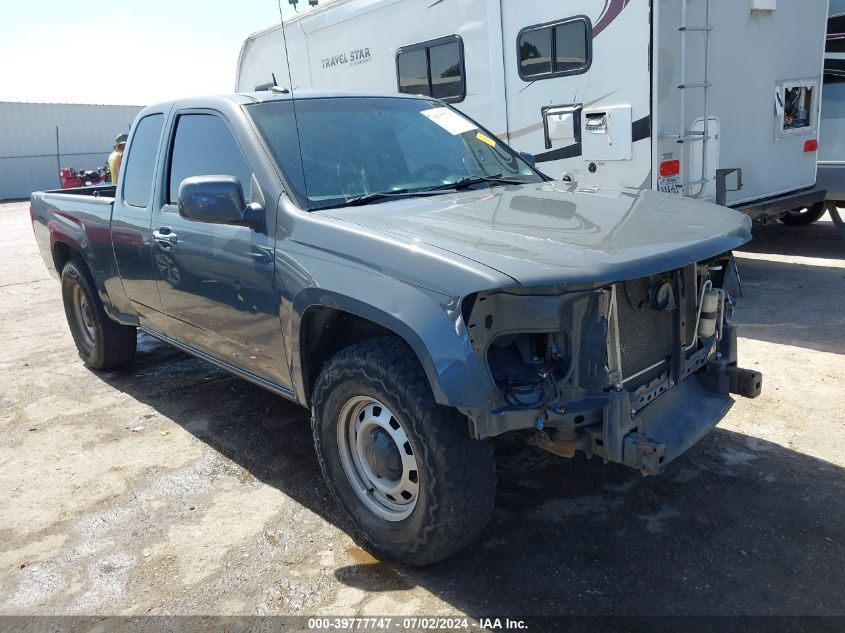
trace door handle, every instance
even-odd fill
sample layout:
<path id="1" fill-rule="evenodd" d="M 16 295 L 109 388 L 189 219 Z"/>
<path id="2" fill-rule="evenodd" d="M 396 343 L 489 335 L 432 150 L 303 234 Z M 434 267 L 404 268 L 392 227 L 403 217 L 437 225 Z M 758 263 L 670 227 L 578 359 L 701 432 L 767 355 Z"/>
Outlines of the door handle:
<path id="1" fill-rule="evenodd" d="M 162 227 L 159 229 L 153 231 L 152 235 L 153 239 L 161 244 L 169 246 L 175 245 L 178 240 L 177 235 L 168 227 Z"/>

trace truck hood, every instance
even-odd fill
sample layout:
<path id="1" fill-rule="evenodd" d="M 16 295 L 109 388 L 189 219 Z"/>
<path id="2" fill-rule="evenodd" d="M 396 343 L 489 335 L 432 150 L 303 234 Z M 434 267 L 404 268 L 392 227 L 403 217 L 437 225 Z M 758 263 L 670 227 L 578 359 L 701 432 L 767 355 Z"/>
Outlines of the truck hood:
<path id="1" fill-rule="evenodd" d="M 407 198 L 365 206 L 330 209 L 318 213 L 466 257 L 506 275 L 524 285 L 621 281 L 678 268 L 734 249 L 751 239 L 751 222 L 744 214 L 728 208 L 669 194 L 621 188 L 580 187 L 572 183 L 550 182 L 469 191 L 433 197 Z"/>

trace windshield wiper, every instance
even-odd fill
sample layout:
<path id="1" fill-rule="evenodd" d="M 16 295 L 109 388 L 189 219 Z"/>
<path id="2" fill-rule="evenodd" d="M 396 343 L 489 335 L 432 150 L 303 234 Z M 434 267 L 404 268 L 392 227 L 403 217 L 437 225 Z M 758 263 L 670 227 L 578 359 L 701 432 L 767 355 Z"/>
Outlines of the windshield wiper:
<path id="1" fill-rule="evenodd" d="M 368 203 L 397 196 L 407 195 L 409 192 L 406 188 L 387 192 L 376 192 L 362 195 L 347 199 L 340 206 L 360 206 L 368 204 Z"/>
<path id="2" fill-rule="evenodd" d="M 494 176 L 488 176 L 466 177 L 454 182 L 427 188 L 423 191 L 435 191 L 452 189 L 457 190 L 467 189 L 478 184 L 489 183 L 493 185 L 524 184 L 528 184 L 528 181 L 506 177 L 502 174 Z"/>
<path id="3" fill-rule="evenodd" d="M 399 197 L 427 196 L 437 192 L 449 190 L 463 190 L 482 183 L 489 183 L 502 185 L 509 184 L 527 184 L 528 181 L 505 177 L 501 174 L 497 176 L 489 176 L 467 177 L 454 182 L 415 190 L 403 189 L 366 194 L 350 198 L 343 202 L 320 208 L 327 209 L 367 205 L 374 202 Z"/>
<path id="4" fill-rule="evenodd" d="M 342 202 L 325 207 L 320 208 L 325 209 L 338 208 L 350 206 L 361 206 L 382 200 L 400 197 L 424 196 L 429 194 L 429 190 L 414 191 L 406 189 L 400 189 L 391 191 L 370 193 L 350 198 Z"/>

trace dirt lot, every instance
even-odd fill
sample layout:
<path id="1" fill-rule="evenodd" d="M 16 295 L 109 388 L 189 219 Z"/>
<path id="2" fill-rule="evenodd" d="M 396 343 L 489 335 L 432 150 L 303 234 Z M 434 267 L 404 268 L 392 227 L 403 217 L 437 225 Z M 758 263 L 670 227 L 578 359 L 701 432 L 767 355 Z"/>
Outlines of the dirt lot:
<path id="1" fill-rule="evenodd" d="M 92 373 L 79 362 L 65 323 L 58 284 L 48 275 L 36 251 L 25 202 L 0 205 L 0 343 L 0 614 L 470 614 L 845 614 L 845 245 L 829 221 L 801 229 L 777 225 L 759 228 L 753 243 L 739 255 L 746 295 L 740 306 L 742 364 L 765 372 L 765 393 L 755 401 L 739 401 L 721 427 L 657 478 L 644 479 L 629 470 L 579 458 L 569 462 L 544 456 L 508 440 L 496 445 L 500 486 L 494 518 L 479 540 L 459 557 L 423 570 L 409 570 L 371 559 L 349 536 L 349 528 L 321 481 L 312 448 L 307 411 L 143 336 L 136 363 L 117 374 Z"/>

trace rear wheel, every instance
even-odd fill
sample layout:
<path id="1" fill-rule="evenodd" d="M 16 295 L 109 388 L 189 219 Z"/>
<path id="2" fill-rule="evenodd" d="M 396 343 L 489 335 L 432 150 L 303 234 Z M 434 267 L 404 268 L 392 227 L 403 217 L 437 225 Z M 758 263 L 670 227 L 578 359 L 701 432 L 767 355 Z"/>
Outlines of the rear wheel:
<path id="1" fill-rule="evenodd" d="M 136 349 L 137 331 L 135 327 L 122 325 L 114 321 L 106 314 L 89 271 L 83 259 L 78 258 L 67 262 L 62 271 L 62 294 L 67 321 L 79 354 L 85 364 L 93 369 L 104 370 L 116 369 L 129 363 L 134 357 Z"/>
<path id="2" fill-rule="evenodd" d="M 327 483 L 369 548 L 405 564 L 418 566 L 432 563 L 454 554 L 472 541 L 486 524 L 494 504 L 496 478 L 492 449 L 488 442 L 470 438 L 467 420 L 457 410 L 436 404 L 425 375 L 412 351 L 400 339 L 380 338 L 353 345 L 336 355 L 321 372 L 314 390 L 312 424 L 317 455 Z"/>
<path id="3" fill-rule="evenodd" d="M 819 202 L 810 207 L 797 208 L 789 211 L 779 219 L 784 223 L 793 226 L 802 226 L 812 224 L 822 217 L 826 211 L 826 206 L 824 202 Z"/>

